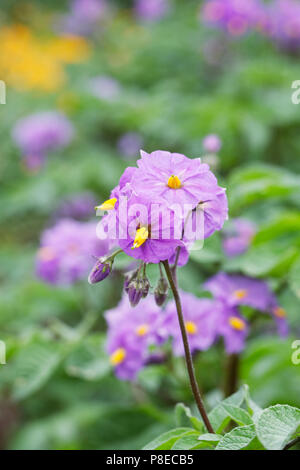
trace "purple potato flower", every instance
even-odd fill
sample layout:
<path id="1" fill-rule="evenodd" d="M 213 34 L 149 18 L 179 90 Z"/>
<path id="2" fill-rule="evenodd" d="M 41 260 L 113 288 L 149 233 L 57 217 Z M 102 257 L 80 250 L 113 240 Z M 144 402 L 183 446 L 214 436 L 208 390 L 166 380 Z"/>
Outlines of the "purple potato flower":
<path id="1" fill-rule="evenodd" d="M 62 219 L 54 226 L 44 231 L 41 238 L 41 245 L 37 255 L 36 268 L 37 276 L 48 283 L 58 285 L 68 285 L 85 278 L 94 263 L 93 257 L 99 257 L 107 253 L 108 249 L 106 241 L 100 241 L 96 235 L 96 224 L 93 222 L 80 222 L 69 219 Z"/>
<path id="2" fill-rule="evenodd" d="M 219 337 L 223 337 L 224 341 L 225 349 L 227 354 L 232 354 L 241 352 L 245 347 L 245 342 L 249 332 L 249 327 L 246 321 L 239 312 L 237 308 L 229 308 L 225 305 L 220 303 L 220 313 L 216 321 L 217 329 L 217 333 Z"/>
<path id="3" fill-rule="evenodd" d="M 127 212 L 120 207 L 117 216 L 119 231 L 119 237 L 118 242 L 120 247 L 125 253 L 134 258 L 142 260 L 147 263 L 158 263 L 163 260 L 169 259 L 173 254 L 177 246 L 185 246 L 181 240 L 182 232 L 182 220 L 176 218 L 175 214 L 164 204 L 153 204 L 148 200 L 144 200 L 139 196 L 132 196 L 127 202 Z"/>
<path id="4" fill-rule="evenodd" d="M 210 299 L 198 298 L 189 293 L 181 291 L 180 295 L 182 303 L 183 314 L 190 347 L 192 353 L 201 350 L 205 350 L 209 349 L 216 339 L 217 333 L 217 323 L 220 307 L 219 303 Z M 176 311 L 176 306 L 174 300 L 166 306 L 166 312 L 165 323 L 171 337 L 173 350 L 176 356 L 180 356 L 184 355 L 184 349 Z"/>
<path id="5" fill-rule="evenodd" d="M 128 255 L 146 262 L 157 263 L 162 260 L 172 259 L 178 246 L 185 248 L 181 253 L 179 264 L 183 266 L 187 261 L 189 244 L 198 239 L 201 240 L 212 235 L 216 230 L 220 230 L 228 216 L 228 207 L 225 189 L 218 186 L 216 178 L 206 165 L 201 163 L 200 159 L 190 159 L 182 155 L 159 151 L 149 154 L 141 152 L 142 158 L 138 162 L 138 168 L 130 167 L 126 169 L 120 180 L 119 184 L 111 193 L 110 198 L 97 208 L 108 213 L 99 224 L 99 236 L 110 238 L 110 245 L 119 245 Z"/>
<path id="6" fill-rule="evenodd" d="M 287 333 L 288 329 L 286 318 L 286 312 L 280 307 L 278 305 L 276 298 L 266 282 L 261 280 L 239 275 L 231 275 L 221 272 L 207 281 L 204 285 L 205 288 L 212 293 L 215 298 L 220 301 L 229 308 L 234 308 L 243 305 L 247 306 L 265 313 L 270 313 L 275 320 L 278 328 L 279 334 L 284 335 Z"/>
<path id="7" fill-rule="evenodd" d="M 45 156 L 52 151 L 63 148 L 69 144 L 73 137 L 74 133 L 73 127 L 69 120 L 62 114 L 57 112 L 43 112 L 30 115 L 18 121 L 15 126 L 12 133 L 12 137 L 24 156 L 29 165 L 32 165 L 33 160 L 43 163 Z"/>
<path id="8" fill-rule="evenodd" d="M 168 205 L 177 204 L 183 205 L 189 203 L 194 209 L 200 202 L 210 201 L 216 198 L 224 189 L 218 186 L 216 178 L 210 170 L 208 164 L 203 164 L 199 158 L 192 159 L 180 154 L 163 151 L 156 151 L 149 154 L 141 150 L 141 159 L 137 162 L 138 168 L 133 177 L 132 184 L 138 194 L 141 193 L 154 201 L 165 201 Z"/>
<path id="9" fill-rule="evenodd" d="M 231 219 L 229 229 L 225 229 L 223 232 L 224 236 L 223 245 L 223 249 L 225 253 L 228 257 L 234 257 L 238 255 L 242 254 L 246 252 L 256 232 L 256 225 L 252 222 L 246 219 L 238 218 L 234 219 Z"/>
<path id="10" fill-rule="evenodd" d="M 169 10 L 169 0 L 135 0 L 135 10 L 137 17 L 143 20 L 148 21 L 156 21 L 162 18 L 166 15 Z"/>
<path id="11" fill-rule="evenodd" d="M 161 346 L 166 340 L 168 336 L 168 331 L 165 327 L 163 322 L 165 314 L 155 303 L 153 296 L 142 299 L 138 306 L 133 309 L 130 305 L 127 295 L 124 295 L 117 307 L 105 313 L 105 317 L 108 325 L 107 350 L 110 356 L 110 361 L 115 370 L 116 375 L 123 380 L 134 380 L 139 372 L 151 359 L 153 352 L 148 348 L 155 346 Z"/>

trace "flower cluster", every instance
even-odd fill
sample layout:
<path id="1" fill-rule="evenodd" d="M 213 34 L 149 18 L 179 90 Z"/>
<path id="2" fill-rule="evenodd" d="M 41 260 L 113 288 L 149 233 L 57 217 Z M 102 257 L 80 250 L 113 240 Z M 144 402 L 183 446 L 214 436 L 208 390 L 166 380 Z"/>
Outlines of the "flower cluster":
<path id="1" fill-rule="evenodd" d="M 274 40 L 286 48 L 293 49 L 299 47 L 300 39 L 300 5 L 298 1 L 294 0 L 276 0 L 266 3 L 262 0 L 207 0 L 201 11 L 201 17 L 204 22 L 209 25 L 216 26 L 223 29 L 232 36 L 240 36 L 247 33 L 252 30 L 258 31 L 262 34 Z"/>
<path id="2" fill-rule="evenodd" d="M 215 177 L 207 164 L 203 164 L 200 159 L 190 159 L 183 155 L 164 151 L 156 151 L 150 154 L 141 151 L 141 159 L 137 161 L 138 168 L 129 167 L 122 176 L 118 185 L 112 192 L 109 199 L 99 206 L 99 210 L 108 212 L 99 225 L 98 235 L 102 238 L 109 238 L 112 245 L 118 246 L 131 257 L 141 260 L 146 263 L 157 263 L 174 257 L 177 248 L 181 247 L 186 262 L 187 247 L 198 238 L 206 238 L 222 228 L 228 212 L 227 200 L 225 190 L 219 186 Z M 197 230 L 199 224 L 200 230 Z"/>
<path id="3" fill-rule="evenodd" d="M 12 134 L 13 139 L 20 149 L 23 155 L 26 165 L 29 170 L 38 170 L 44 162 L 46 157 L 49 152 L 62 148 L 68 145 L 72 139 L 74 134 L 73 126 L 67 118 L 61 113 L 49 111 L 33 114 L 19 120 L 14 127 Z"/>
<path id="4" fill-rule="evenodd" d="M 40 248 L 37 254 L 36 269 L 38 277 L 51 284 L 62 285 L 66 285 L 71 284 L 86 277 L 89 270 L 93 263 L 93 257 L 98 257 L 107 253 L 107 243 L 99 240 L 96 236 L 96 227 L 94 222 L 80 222 L 69 219 L 62 219 L 53 227 L 46 230 L 42 235 Z"/>
<path id="5" fill-rule="evenodd" d="M 285 336 L 288 331 L 285 311 L 279 306 L 275 297 L 265 282 L 243 276 L 231 275 L 220 273 L 206 282 L 205 288 L 213 294 L 213 298 L 198 298 L 190 293 L 180 291 L 185 326 L 188 337 L 191 352 L 203 351 L 209 349 L 219 338 L 223 338 L 227 354 L 239 353 L 244 349 L 246 339 L 250 331 L 250 325 L 239 308 L 244 305 L 262 313 L 271 315 L 275 321 L 280 335 Z M 117 376 L 122 379 L 133 380 L 139 371 L 150 361 L 152 356 L 162 352 L 157 348 L 162 346 L 170 337 L 173 351 L 176 356 L 184 356 L 184 349 L 177 316 L 175 302 L 170 301 L 164 310 L 160 309 L 151 297 L 141 301 L 137 308 L 133 309 L 130 305 L 128 299 L 125 295 L 119 305 L 105 315 L 108 325 L 108 338 L 107 347 L 111 363 L 115 368 Z"/>

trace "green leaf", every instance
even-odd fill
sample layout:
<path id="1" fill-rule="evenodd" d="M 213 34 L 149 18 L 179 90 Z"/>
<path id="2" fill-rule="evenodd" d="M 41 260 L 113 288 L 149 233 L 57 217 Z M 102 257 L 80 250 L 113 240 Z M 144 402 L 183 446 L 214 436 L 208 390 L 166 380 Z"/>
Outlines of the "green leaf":
<path id="1" fill-rule="evenodd" d="M 248 410 L 249 413 L 253 418 L 259 414 L 262 410 L 262 408 L 253 401 L 250 395 L 249 389 L 248 385 L 244 385 L 246 391 L 245 396 L 245 400 Z"/>
<path id="2" fill-rule="evenodd" d="M 171 449 L 175 442 L 181 437 L 187 433 L 191 433 L 191 428 L 183 427 L 179 427 L 181 428 L 176 428 L 161 435 L 156 438 L 145 446 L 144 446 L 143 450 L 167 450 Z"/>
<path id="3" fill-rule="evenodd" d="M 211 422 L 213 428 L 216 433 L 220 432 L 226 427 L 229 422 L 231 418 L 226 410 L 223 405 L 226 404 L 235 406 L 239 407 L 243 402 L 245 398 L 246 389 L 247 388 L 243 387 L 235 393 L 218 404 L 209 414 L 209 418 Z"/>
<path id="4" fill-rule="evenodd" d="M 50 378 L 56 369 L 60 362 L 62 357 L 59 350 L 52 345 L 46 343 L 42 344 L 35 343 L 30 345 L 19 353 L 12 370 L 14 371 L 15 379 L 13 386 L 13 397 L 17 400 L 21 400 L 26 398 L 39 390 Z"/>
<path id="5" fill-rule="evenodd" d="M 192 425 L 196 430 L 201 431 L 204 429 L 203 423 L 196 417 L 192 415 L 190 408 L 186 406 L 182 403 L 178 403 L 175 408 L 175 413 L 176 425 L 180 427 L 190 426 Z"/>
<path id="6" fill-rule="evenodd" d="M 224 403 L 222 406 L 228 415 L 233 421 L 242 426 L 245 425 L 249 425 L 253 424 L 251 417 L 248 412 L 243 409 L 233 405 L 227 404 Z"/>
<path id="7" fill-rule="evenodd" d="M 172 450 L 188 450 L 193 449 L 199 446 L 200 446 L 199 439 L 198 441 L 199 433 L 195 432 L 191 432 L 186 434 L 177 440 L 172 447 Z"/>
<path id="8" fill-rule="evenodd" d="M 99 347 L 100 341 L 99 335 L 94 338 L 92 337 L 86 339 L 86 341 L 77 348 L 68 358 L 66 362 L 65 369 L 68 375 L 80 378 L 84 380 L 91 381 L 99 380 L 106 376 L 110 372 L 111 368 L 108 358 L 101 347 Z"/>
<path id="9" fill-rule="evenodd" d="M 261 414 L 256 425 L 257 436 L 266 449 L 271 450 L 281 450 L 293 437 L 300 425 L 300 409 L 286 405 L 275 405 L 264 410 Z"/>
<path id="10" fill-rule="evenodd" d="M 239 450 L 244 449 L 256 438 L 255 428 L 253 424 L 249 425 L 240 427 L 234 429 L 228 433 L 221 439 L 216 448 L 216 450 Z"/>
<path id="11" fill-rule="evenodd" d="M 198 438 L 199 441 L 208 442 L 216 443 L 220 441 L 220 438 L 221 440 L 223 436 L 218 434 L 206 433 L 205 434 L 201 434 Z"/>
<path id="12" fill-rule="evenodd" d="M 298 191 L 300 181 L 298 176 L 271 165 L 252 165 L 245 168 L 236 170 L 232 175 L 229 181 L 228 188 L 230 188 L 229 195 L 229 199 L 231 210 L 241 210 L 241 208 L 259 201 L 274 198 L 279 198 L 287 197 Z"/>

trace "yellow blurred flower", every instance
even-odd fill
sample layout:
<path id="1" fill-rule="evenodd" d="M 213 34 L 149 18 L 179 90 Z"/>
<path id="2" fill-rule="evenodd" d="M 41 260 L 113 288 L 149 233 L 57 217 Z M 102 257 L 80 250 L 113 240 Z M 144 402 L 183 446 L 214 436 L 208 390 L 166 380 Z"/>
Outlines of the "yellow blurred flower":
<path id="1" fill-rule="evenodd" d="M 1 46 L 0 65 L 0 77 L 10 85 L 20 90 L 26 90 L 35 89 L 47 92 L 54 91 L 62 85 L 65 79 L 64 64 L 81 62 L 87 58 L 89 53 L 89 46 L 86 40 L 78 37 L 56 37 L 46 41 L 42 41 L 33 35 L 30 29 L 22 25 L 14 25 L 9 27 L 5 27 L 0 30 L 0 42 Z"/>

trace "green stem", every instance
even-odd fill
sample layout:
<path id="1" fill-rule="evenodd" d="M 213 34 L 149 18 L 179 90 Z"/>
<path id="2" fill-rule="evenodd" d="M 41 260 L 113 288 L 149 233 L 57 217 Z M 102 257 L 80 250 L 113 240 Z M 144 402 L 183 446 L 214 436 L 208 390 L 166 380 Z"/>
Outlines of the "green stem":
<path id="1" fill-rule="evenodd" d="M 171 271 L 168 260 L 162 262 L 164 266 L 166 273 L 174 298 L 176 306 L 178 318 L 183 342 L 187 367 L 191 386 L 192 390 L 198 409 L 207 429 L 209 433 L 214 433 L 214 431 L 207 415 L 201 396 L 197 382 L 196 378 L 191 354 L 182 310 L 181 302 L 178 290 L 173 278 Z"/>

